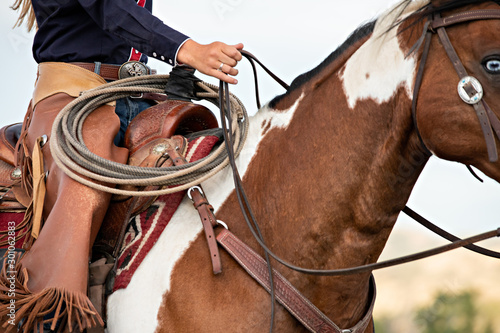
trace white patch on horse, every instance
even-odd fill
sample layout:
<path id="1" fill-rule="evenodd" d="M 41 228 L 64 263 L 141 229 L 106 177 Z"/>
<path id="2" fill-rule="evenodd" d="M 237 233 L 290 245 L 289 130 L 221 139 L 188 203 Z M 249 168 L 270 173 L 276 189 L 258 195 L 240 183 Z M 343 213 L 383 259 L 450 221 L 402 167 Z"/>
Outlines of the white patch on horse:
<path id="1" fill-rule="evenodd" d="M 171 282 L 171 275 L 176 264 L 202 231 L 202 226 L 197 212 L 193 207 L 189 199 L 185 198 L 157 242 L 145 258 L 134 274 L 127 288 L 118 290 L 108 298 L 108 327 L 107 332 L 112 333 L 117 332 L 121 333 L 136 332 L 146 333 L 155 331 L 158 324 L 157 315 L 162 302 L 162 296 L 170 290 Z M 244 175 L 251 161 L 257 153 L 259 144 L 271 128 L 277 128 L 286 129 L 290 123 L 302 97 L 287 111 L 275 111 L 266 105 L 254 116 L 250 118 L 248 137 L 244 147 L 238 158 L 237 163 L 240 174 Z M 204 190 L 207 197 L 216 210 L 222 205 L 234 189 L 232 171 L 227 167 L 216 175 L 202 184 Z M 266 120 L 270 125 L 269 130 L 263 133 L 261 125 Z"/>
<path id="2" fill-rule="evenodd" d="M 416 1 L 407 7 L 403 14 L 397 7 L 389 9 L 386 15 L 382 15 L 377 21 L 372 35 L 351 57 L 339 73 L 339 77 L 343 82 L 343 88 L 349 106 L 352 110 L 359 100 L 372 99 L 379 104 L 389 101 L 400 87 L 404 87 L 408 97 L 412 99 L 414 77 L 416 73 L 416 62 L 414 56 L 405 57 L 398 40 L 397 33 L 397 28 L 389 29 L 399 17 L 404 17 L 429 1 Z"/>

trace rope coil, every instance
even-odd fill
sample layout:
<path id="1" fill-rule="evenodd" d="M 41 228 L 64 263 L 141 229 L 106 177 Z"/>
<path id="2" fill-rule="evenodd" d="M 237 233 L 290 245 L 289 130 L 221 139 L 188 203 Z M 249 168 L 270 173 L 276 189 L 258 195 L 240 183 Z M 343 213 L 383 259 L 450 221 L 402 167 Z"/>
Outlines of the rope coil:
<path id="1" fill-rule="evenodd" d="M 84 143 L 82 130 L 85 119 L 96 109 L 100 106 L 118 99 L 141 93 L 163 93 L 170 75 L 151 75 L 131 78 L 115 81 L 81 93 L 79 97 L 64 107 L 59 113 L 54 122 L 51 133 L 50 148 L 55 162 L 61 170 L 74 180 L 92 188 L 114 194 L 128 196 L 154 196 L 168 194 L 184 190 L 201 183 L 214 175 L 230 163 L 225 145 L 221 145 L 207 156 L 195 162 L 180 166 L 156 168 L 132 166 L 111 161 L 92 153 Z M 231 93 L 229 100 L 231 116 L 234 141 L 234 149 L 237 155 L 241 152 L 247 137 L 249 123 L 247 111 L 241 101 Z M 203 91 L 197 93 L 197 97 L 208 101 L 219 106 L 219 87 L 203 82 L 197 82 L 198 87 Z M 138 187 L 159 186 L 163 188 L 156 190 L 126 190 L 114 187 L 113 185 L 130 185 Z M 114 184 L 107 187 L 101 183 Z"/>

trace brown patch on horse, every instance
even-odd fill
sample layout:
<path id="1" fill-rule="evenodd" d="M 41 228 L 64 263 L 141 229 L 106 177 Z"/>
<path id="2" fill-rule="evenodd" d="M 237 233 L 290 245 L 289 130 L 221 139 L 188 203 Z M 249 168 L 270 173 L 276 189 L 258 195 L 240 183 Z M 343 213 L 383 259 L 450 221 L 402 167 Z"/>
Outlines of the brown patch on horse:
<path id="1" fill-rule="evenodd" d="M 263 122 L 261 126 L 262 130 L 262 135 L 265 135 L 267 133 L 271 126 L 271 121 L 267 120 L 263 121 Z"/>

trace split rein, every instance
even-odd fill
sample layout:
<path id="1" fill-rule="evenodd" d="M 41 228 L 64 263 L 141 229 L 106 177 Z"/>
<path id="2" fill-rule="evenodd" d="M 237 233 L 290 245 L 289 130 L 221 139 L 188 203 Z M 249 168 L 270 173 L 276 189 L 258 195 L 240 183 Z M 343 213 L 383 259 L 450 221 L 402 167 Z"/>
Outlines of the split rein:
<path id="1" fill-rule="evenodd" d="M 253 236 L 265 253 L 265 260 L 268 272 L 264 278 L 255 275 L 259 268 L 248 269 L 246 264 L 242 263 L 243 257 L 252 256 L 249 249 L 245 255 L 235 255 L 230 251 L 234 259 L 270 293 L 271 297 L 271 308 L 270 331 L 273 332 L 275 309 L 275 300 L 280 295 L 279 301 L 286 308 L 306 327 L 313 332 L 318 331 L 311 324 L 321 322 L 333 332 L 360 332 L 365 330 L 371 317 L 375 298 L 375 286 L 372 275 L 370 281 L 372 295 L 369 309 L 361 320 L 352 329 L 342 330 L 318 310 L 309 302 L 304 307 L 314 310 L 309 312 L 319 316 L 308 320 L 307 316 L 301 315 L 302 311 L 293 311 L 290 307 L 300 302 L 301 297 L 298 291 L 287 289 L 286 293 L 292 296 L 283 300 L 283 293 L 276 295 L 276 290 L 279 291 L 287 285 L 282 283 L 282 276 L 273 269 L 269 257 L 273 258 L 287 268 L 306 274 L 322 276 L 343 276 L 369 272 L 375 270 L 407 263 L 439 254 L 462 247 L 478 253 L 500 259 L 500 253 L 472 244 L 490 238 L 500 237 L 500 228 L 464 239 L 459 238 L 445 231 L 424 218 L 406 206 L 402 211 L 406 214 L 425 227 L 451 242 L 446 245 L 425 251 L 385 261 L 342 269 L 324 270 L 310 269 L 296 266 L 284 260 L 272 252 L 266 244 L 251 206 L 246 195 L 242 181 L 237 168 L 235 154 L 230 147 L 234 146 L 231 124 L 233 123 L 230 110 L 228 84 L 221 81 L 219 87 L 219 106 L 225 144 L 233 173 L 233 178 L 235 190 L 242 214 Z M 248 53 L 244 53 L 251 63 L 254 71 L 257 103 L 260 107 L 255 66 L 251 60 L 256 57 Z M 275 79 L 277 78 L 259 62 L 262 67 Z M 281 80 L 277 80 L 284 88 L 289 89 Z M 235 240 L 241 242 L 234 235 L 230 234 Z M 224 243 L 217 238 L 222 246 L 226 247 Z M 245 245 L 240 245 L 240 251 Z M 275 287 L 274 279 L 277 279 Z"/>

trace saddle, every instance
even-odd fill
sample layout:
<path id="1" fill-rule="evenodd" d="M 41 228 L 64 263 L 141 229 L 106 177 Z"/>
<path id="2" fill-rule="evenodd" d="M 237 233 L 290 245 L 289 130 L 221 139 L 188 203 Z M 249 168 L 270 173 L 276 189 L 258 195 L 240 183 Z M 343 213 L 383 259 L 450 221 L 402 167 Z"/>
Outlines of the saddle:
<path id="1" fill-rule="evenodd" d="M 209 109 L 203 106 L 186 101 L 176 100 L 166 100 L 144 111 L 132 121 L 125 135 L 125 146 L 129 151 L 128 164 L 136 166 L 151 167 L 171 166 L 171 162 L 160 155 L 153 153 L 152 148 L 167 138 L 172 138 L 178 147 L 185 151 L 186 143 L 185 135 L 218 127 L 217 119 Z M 148 208 L 156 198 L 149 197 L 131 198 L 126 198 L 114 196 L 102 225 L 96 236 L 92 252 L 95 259 L 89 268 L 89 297 L 98 311 L 102 313 L 106 288 L 104 287 L 108 274 L 114 263 L 110 254 L 120 245 L 117 243 L 123 227 L 130 218 Z M 0 215 L 10 212 L 16 212 L 21 216 L 26 210 L 26 205 L 14 195 L 16 187 L 20 189 L 20 180 L 16 179 L 15 152 L 16 144 L 21 134 L 21 124 L 13 124 L 0 129 L 0 189 Z M 0 240 L 6 238 L 9 230 L 0 223 Z M 26 230 L 19 230 L 17 236 L 23 238 L 29 236 Z M 86 332 L 103 332 L 98 328 L 89 328 Z M 16 243 L 17 248 L 21 247 L 24 241 L 19 239 Z"/>
<path id="2" fill-rule="evenodd" d="M 14 150 L 21 133 L 22 127 L 22 123 L 13 124 L 3 127 L 0 131 L 0 160 L 1 160 L 13 166 L 15 164 L 14 155 Z"/>

